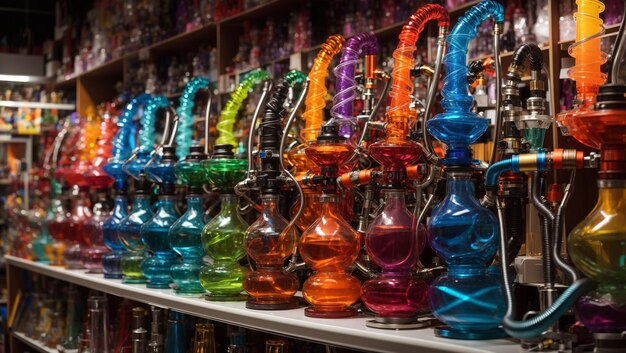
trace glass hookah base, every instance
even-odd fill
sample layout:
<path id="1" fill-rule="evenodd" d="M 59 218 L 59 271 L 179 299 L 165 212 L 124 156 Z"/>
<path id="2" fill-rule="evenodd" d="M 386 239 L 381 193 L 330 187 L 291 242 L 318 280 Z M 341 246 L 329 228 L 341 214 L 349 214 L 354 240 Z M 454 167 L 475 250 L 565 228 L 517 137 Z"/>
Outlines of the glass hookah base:
<path id="1" fill-rule="evenodd" d="M 467 331 L 463 330 L 455 329 L 445 326 L 440 326 L 442 327 L 438 327 L 434 330 L 436 336 L 441 337 L 454 339 L 477 340 L 485 340 L 502 338 L 509 337 L 504 330 L 500 328 L 496 328 L 487 330 L 479 331 Z"/>
<path id="2" fill-rule="evenodd" d="M 173 290 L 175 294 L 182 296 L 189 296 L 200 297 L 200 295 L 205 293 L 205 291 L 203 287 L 197 288 L 192 287 L 190 288 L 186 288 L 174 287 Z"/>
<path id="3" fill-rule="evenodd" d="M 307 307 L 305 310 L 305 316 L 309 317 L 322 318 L 340 318 L 351 317 L 357 315 L 358 311 L 355 307 L 349 307 L 342 310 L 320 310 L 313 307 Z"/>
<path id="4" fill-rule="evenodd" d="M 147 279 L 144 277 L 123 277 L 122 282 L 122 283 L 127 284 L 143 284 L 147 283 Z"/>
<path id="5" fill-rule="evenodd" d="M 106 279 L 122 279 L 123 277 L 124 276 L 120 273 L 118 274 L 110 273 L 104 273 L 103 277 Z"/>
<path id="6" fill-rule="evenodd" d="M 259 310 L 284 310 L 295 309 L 299 307 L 299 300 L 294 297 L 281 301 L 258 301 L 255 299 L 248 300 L 246 303 L 246 308 L 250 309 Z"/>
<path id="7" fill-rule="evenodd" d="M 396 330 L 417 329 L 428 327 L 430 324 L 430 320 L 420 320 L 416 317 L 401 318 L 393 317 L 377 317 L 373 320 L 366 321 L 366 326 L 368 327 L 380 329 L 392 329 Z"/>
<path id="8" fill-rule="evenodd" d="M 206 294 L 205 297 L 206 300 L 209 301 L 228 302 L 226 301 L 244 301 L 249 299 L 249 295 L 239 294 L 226 295 L 212 294 Z"/>
<path id="9" fill-rule="evenodd" d="M 69 270 L 80 270 L 85 269 L 81 262 L 66 261 L 67 265 L 66 268 Z"/>

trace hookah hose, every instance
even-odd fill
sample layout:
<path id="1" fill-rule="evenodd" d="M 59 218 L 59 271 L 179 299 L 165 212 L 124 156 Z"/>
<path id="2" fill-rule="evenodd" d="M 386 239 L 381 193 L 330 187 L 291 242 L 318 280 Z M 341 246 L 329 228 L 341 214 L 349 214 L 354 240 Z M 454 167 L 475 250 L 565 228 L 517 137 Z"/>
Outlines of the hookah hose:
<path id="1" fill-rule="evenodd" d="M 360 53 L 366 57 L 366 72 L 370 67 L 373 70 L 375 63 L 375 59 L 379 49 L 376 37 L 369 33 L 360 33 L 347 41 L 343 47 L 339 64 L 335 67 L 334 71 L 336 80 L 336 91 L 333 101 L 333 106 L 331 109 L 331 116 L 337 119 L 340 127 L 339 134 L 351 140 L 356 124 L 353 111 L 353 102 L 357 97 L 357 83 L 355 79 L 355 73 Z"/>
<path id="2" fill-rule="evenodd" d="M 176 110 L 180 120 L 176 140 L 177 148 L 176 152 L 179 159 L 183 158 L 189 153 L 189 149 L 192 143 L 192 137 L 193 133 L 192 129 L 193 123 L 193 108 L 195 104 L 195 99 L 197 91 L 201 89 L 207 89 L 209 86 L 209 80 L 203 77 L 198 76 L 190 80 L 185 87 L 179 99 L 179 106 Z"/>
<path id="3" fill-rule="evenodd" d="M 237 114 L 248 94 L 251 88 L 262 81 L 269 79 L 269 75 L 266 71 L 259 69 L 251 71 L 242 81 L 231 95 L 229 100 L 222 111 L 216 127 L 219 133 L 219 136 L 214 144 L 230 144 L 237 147 L 237 142 L 234 137 L 233 130 Z"/>
<path id="4" fill-rule="evenodd" d="M 414 53 L 416 49 L 416 43 L 427 22 L 436 19 L 440 28 L 447 28 L 450 22 L 448 13 L 442 6 L 434 4 L 428 4 L 421 7 L 411 15 L 408 21 L 403 27 L 399 37 L 399 44 L 393 53 L 394 63 L 394 68 L 392 72 L 392 84 L 390 94 L 391 102 L 387 112 L 388 116 L 399 115 L 406 117 L 411 114 L 409 107 L 412 101 L 412 94 L 414 90 L 414 84 L 411 78 L 410 72 L 414 65 Z M 435 76 L 433 85 L 438 81 Z"/>
<path id="5" fill-rule="evenodd" d="M 145 152 L 152 151 L 154 147 L 156 131 L 156 112 L 161 108 L 166 108 L 170 106 L 169 100 L 164 96 L 153 96 L 146 104 L 141 120 L 141 129 L 138 135 L 139 141 L 139 150 Z M 167 134 L 166 130 L 163 135 Z"/>
<path id="6" fill-rule="evenodd" d="M 145 104 L 152 96 L 144 93 L 132 99 L 126 106 L 126 107 L 118 121 L 118 130 L 112 142 L 112 157 L 109 164 L 121 164 L 129 157 L 134 147 L 134 140 L 132 136 L 133 117 L 137 114 L 139 107 Z"/>
<path id="7" fill-rule="evenodd" d="M 108 110 L 105 110 L 99 128 L 99 138 L 97 143 L 98 147 L 96 154 L 96 158 L 102 158 L 105 162 L 107 158 L 111 156 L 113 146 L 110 142 L 114 136 L 116 132 L 117 128 L 114 123 L 111 114 Z M 104 109 L 109 109 L 108 107 Z"/>
<path id="8" fill-rule="evenodd" d="M 327 91 L 325 79 L 328 75 L 328 68 L 334 56 L 338 54 L 344 45 L 345 39 L 340 35 L 330 35 L 322 46 L 315 59 L 311 70 L 308 76 L 310 83 L 305 103 L 305 111 L 303 115 L 305 122 L 305 129 L 301 132 L 301 136 L 304 141 L 312 141 L 316 139 L 323 121 L 323 110 L 326 105 L 325 98 Z"/>
<path id="9" fill-rule="evenodd" d="M 468 67 L 466 62 L 469 41 L 475 37 L 477 33 L 477 28 L 490 14 L 496 22 L 503 22 L 504 18 L 502 5 L 492 0 L 483 0 L 468 10 L 452 29 L 447 37 L 448 51 L 444 59 L 447 72 L 443 82 L 442 93 L 443 98 L 442 105 L 446 111 L 461 113 L 469 113 L 471 107 L 473 102 L 473 97 L 469 94 L 467 82 Z"/>

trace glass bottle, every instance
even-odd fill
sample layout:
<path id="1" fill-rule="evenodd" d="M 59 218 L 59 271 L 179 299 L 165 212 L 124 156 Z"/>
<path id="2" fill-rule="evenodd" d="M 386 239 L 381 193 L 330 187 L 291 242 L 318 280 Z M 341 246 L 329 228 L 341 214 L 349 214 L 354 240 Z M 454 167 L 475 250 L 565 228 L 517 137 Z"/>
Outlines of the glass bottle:
<path id="1" fill-rule="evenodd" d="M 140 232 L 142 225 L 150 220 L 154 214 L 151 209 L 148 183 L 143 175 L 139 179 L 135 184 L 136 188 L 134 204 L 131 213 L 121 221 L 118 230 L 118 237 L 128 252 L 122 256 L 120 264 L 123 274 L 123 283 L 145 283 L 146 279 L 141 272 L 141 264 L 143 260 L 145 249 L 145 245 L 142 240 Z"/>
<path id="2" fill-rule="evenodd" d="M 271 339 L 266 341 L 266 346 L 265 353 L 288 353 L 288 342 L 285 341 L 280 339 Z"/>
<path id="3" fill-rule="evenodd" d="M 176 201 L 174 195 L 175 189 L 174 185 L 169 183 L 161 185 L 161 193 L 158 200 L 158 209 L 152 218 L 141 227 L 140 233 L 142 241 L 145 244 L 150 255 L 143 260 L 141 264 L 141 272 L 148 279 L 147 288 L 168 288 L 172 280 L 170 273 L 170 268 L 174 264 L 176 257 L 170 245 L 169 231 L 172 226 L 180 216 L 175 206 Z"/>
<path id="4" fill-rule="evenodd" d="M 248 226 L 239 213 L 238 197 L 233 194 L 224 193 L 220 195 L 221 205 L 221 210 L 219 214 L 207 223 L 202 232 L 202 244 L 207 255 L 213 260 L 212 264 L 204 266 L 200 272 L 200 281 L 204 289 L 209 292 L 206 297 L 207 300 L 223 301 L 240 300 L 245 300 L 247 296 L 242 295 L 244 278 L 249 271 L 238 264 L 239 260 L 245 256 L 244 237 Z"/>
<path id="5" fill-rule="evenodd" d="M 68 233 L 66 228 L 67 224 L 68 212 L 64 205 L 63 201 L 60 197 L 61 193 L 54 193 L 57 195 L 51 199 L 49 208 L 50 212 L 46 218 L 47 228 L 54 241 L 45 247 L 46 255 L 50 262 L 50 266 L 64 266 L 65 264 L 63 253 L 66 244 L 65 240 Z M 52 183 L 51 188 L 56 187 Z M 55 184 L 58 185 L 60 190 L 60 184 Z"/>
<path id="6" fill-rule="evenodd" d="M 80 338 L 83 319 L 83 307 L 80 302 L 79 293 L 75 284 L 70 284 L 68 289 L 66 309 L 66 331 L 65 338 L 61 346 L 67 351 L 79 349 L 79 336 Z"/>
<path id="7" fill-rule="evenodd" d="M 88 246 L 85 250 L 82 258 L 84 267 L 88 269 L 88 273 L 102 273 L 102 257 L 107 251 L 103 237 L 103 227 L 104 223 L 111 215 L 105 189 L 99 189 L 97 192 L 97 201 L 93 208 L 93 216 L 86 221 L 84 226 L 85 238 L 88 242 Z"/>
<path id="8" fill-rule="evenodd" d="M 118 236 L 118 230 L 123 219 L 128 216 L 128 201 L 123 187 L 116 190 L 116 194 L 114 198 L 113 210 L 109 218 L 105 220 L 102 226 L 103 241 L 110 252 L 102 257 L 102 267 L 105 278 L 118 279 L 122 278 L 121 260 L 122 256 L 126 253 L 126 249 Z"/>
<path id="9" fill-rule="evenodd" d="M 116 342 L 113 351 L 115 353 L 121 353 L 123 348 L 132 348 L 132 310 L 134 305 L 132 301 L 126 298 L 124 298 L 120 304 L 117 311 L 117 315 L 115 316 L 117 332 Z"/>
<path id="10" fill-rule="evenodd" d="M 582 297 L 577 304 L 576 311 L 579 320 L 591 331 L 595 333 L 620 333 L 626 330 L 626 266 L 625 262 L 626 252 L 626 179 L 598 179 L 599 194 L 598 200 L 594 208 L 581 223 L 576 226 L 569 235 L 568 244 L 569 253 L 574 264 L 587 277 L 599 283 L 598 287 L 593 291 Z"/>
<path id="11" fill-rule="evenodd" d="M 89 297 L 88 302 L 90 327 L 89 346 L 89 353 L 110 353 L 109 338 L 108 307 L 108 298 L 104 295 L 95 295 Z"/>
<path id="12" fill-rule="evenodd" d="M 80 269 L 84 268 L 82 264 L 82 255 L 88 241 L 85 232 L 85 222 L 93 216 L 89 204 L 89 198 L 87 193 L 88 189 L 85 187 L 74 186 L 72 193 L 72 202 L 73 206 L 71 210 L 69 219 L 67 223 L 67 232 L 68 244 L 64 250 L 64 257 L 68 269 Z"/>
<path id="13" fill-rule="evenodd" d="M 184 314 L 171 310 L 169 314 L 167 329 L 166 334 L 167 334 L 165 344 L 165 352 L 170 353 L 187 353 L 188 347 L 188 342 L 187 331 Z"/>
<path id="14" fill-rule="evenodd" d="M 475 195 L 474 185 L 470 179 L 472 171 L 465 167 L 451 167 L 447 171 L 447 193 L 445 199 L 433 210 L 428 226 L 428 237 L 431 247 L 448 265 L 448 274 L 438 277 L 431 285 L 428 295 L 428 301 L 435 316 L 451 328 L 437 330 L 439 335 L 451 338 L 491 339 L 505 336 L 504 332 L 498 327 L 506 310 L 500 276 L 496 271 L 489 271 L 485 264 L 496 254 L 498 246 L 498 222 L 493 212 L 481 206 Z"/>
<path id="15" fill-rule="evenodd" d="M 418 311 L 426 307 L 426 297 L 428 289 L 426 283 L 412 275 L 412 271 L 425 244 L 426 237 L 424 225 L 419 224 L 417 233 L 415 229 L 416 225 L 413 215 L 407 208 L 405 202 L 405 189 L 385 189 L 381 191 L 384 196 L 384 210 L 370 223 L 365 236 L 365 246 L 370 259 L 382 269 L 378 277 L 367 281 L 363 284 L 361 292 L 363 302 L 371 310 L 376 313 L 376 322 L 406 324 L 415 322 Z"/>
<path id="16" fill-rule="evenodd" d="M 202 193 L 202 188 L 190 188 L 187 195 L 187 210 L 171 227 L 169 233 L 170 243 L 173 251 L 182 256 L 182 261 L 172 265 L 170 271 L 172 279 L 176 285 L 175 293 L 180 294 L 185 294 L 204 293 L 204 288 L 200 285 L 199 275 L 203 262 L 204 251 L 202 246 L 201 237 L 202 230 L 205 225 L 203 218 L 204 212 Z"/>
<path id="17" fill-rule="evenodd" d="M 146 315 L 146 310 L 142 307 L 136 307 L 132 309 L 132 314 L 133 320 L 132 327 L 133 329 L 131 337 L 132 337 L 132 353 L 146 353 L 147 336 L 148 332 L 144 327 L 144 323 Z"/>
<path id="18" fill-rule="evenodd" d="M 245 277 L 243 284 L 245 291 L 254 298 L 247 302 L 246 307 L 253 309 L 265 309 L 276 310 L 297 308 L 298 304 L 297 299 L 293 297 L 299 286 L 298 280 L 294 274 L 283 272 L 283 261 L 292 253 L 296 244 L 297 234 L 294 228 L 283 234 L 288 222 L 278 211 L 278 195 L 266 194 L 261 196 L 262 204 L 261 216 L 246 230 L 245 239 L 245 248 L 248 255 L 256 264 L 256 270 Z"/>
<path id="19" fill-rule="evenodd" d="M 300 241 L 300 253 L 304 261 L 317 272 L 307 279 L 303 288 L 303 296 L 313 307 L 307 308 L 305 312 L 307 316 L 328 318 L 347 317 L 355 315 L 357 310 L 348 307 L 359 299 L 361 283 L 358 279 L 346 272 L 346 268 L 352 264 L 360 253 L 361 237 L 339 214 L 338 207 L 339 199 L 336 195 L 324 194 L 320 199 L 322 211 L 321 217 L 315 221 L 311 225 L 302 235 Z"/>
<path id="20" fill-rule="evenodd" d="M 196 326 L 195 336 L 193 344 L 193 353 L 216 353 L 216 347 L 214 331 L 214 325 L 210 323 L 197 323 Z"/>

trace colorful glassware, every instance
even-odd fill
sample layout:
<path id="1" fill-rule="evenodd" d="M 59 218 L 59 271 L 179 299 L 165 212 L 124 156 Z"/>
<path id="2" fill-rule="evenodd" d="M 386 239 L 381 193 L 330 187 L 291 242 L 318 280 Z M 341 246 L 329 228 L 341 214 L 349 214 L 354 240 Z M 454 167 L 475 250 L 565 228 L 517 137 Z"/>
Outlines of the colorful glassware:
<path id="1" fill-rule="evenodd" d="M 64 258 L 68 269 L 80 269 L 84 268 L 82 261 L 83 252 L 90 240 L 85 232 L 85 224 L 92 216 L 92 212 L 89 204 L 88 191 L 87 187 L 82 187 L 74 186 L 72 192 L 71 201 L 72 205 L 69 218 L 67 222 L 68 241 L 63 253 Z"/>
<path id="2" fill-rule="evenodd" d="M 103 241 L 110 252 L 102 257 L 102 267 L 105 278 L 121 279 L 123 275 L 121 267 L 121 258 L 127 250 L 118 236 L 118 230 L 123 219 L 128 216 L 128 202 L 125 193 L 125 188 L 116 189 L 116 193 L 114 200 L 113 210 L 109 218 L 104 221 L 102 225 Z"/>
<path id="3" fill-rule="evenodd" d="M 261 196 L 261 215 L 245 232 L 245 248 L 248 255 L 256 264 L 256 270 L 245 277 L 243 284 L 245 290 L 253 298 L 246 303 L 246 307 L 253 309 L 270 310 L 291 309 L 298 307 L 298 300 L 293 297 L 298 288 L 298 279 L 294 274 L 283 272 L 284 260 L 292 253 L 296 244 L 297 235 L 296 230 L 292 228 L 288 231 L 283 233 L 288 223 L 278 210 L 278 195 L 266 194 Z"/>
<path id="4" fill-rule="evenodd" d="M 244 236 L 248 225 L 239 213 L 239 206 L 238 197 L 233 194 L 223 194 L 220 196 L 221 208 L 220 213 L 208 222 L 202 231 L 202 244 L 207 255 L 213 260 L 212 264 L 204 266 L 200 272 L 200 281 L 204 289 L 209 292 L 205 299 L 219 301 L 246 300 L 247 296 L 241 294 L 243 290 L 243 280 L 249 271 L 237 263 L 245 256 L 245 250 L 243 246 Z"/>
<path id="5" fill-rule="evenodd" d="M 405 202 L 405 192 L 401 189 L 383 189 L 382 193 L 384 197 L 384 210 L 370 223 L 365 236 L 365 246 L 370 259 L 381 268 L 381 273 L 375 278 L 365 282 L 361 290 L 362 299 L 365 305 L 376 314 L 376 323 L 410 324 L 419 325 L 416 321 L 416 317 L 419 310 L 424 310 L 427 306 L 426 296 L 428 291 L 427 284 L 413 275 L 412 271 L 425 245 L 426 237 L 426 228 L 421 224 L 417 225 L 412 213 L 407 209 Z M 420 229 L 415 231 L 416 226 Z"/>
<path id="6" fill-rule="evenodd" d="M 99 189 L 97 192 L 97 200 L 92 210 L 93 216 L 86 221 L 84 226 L 85 240 L 88 242 L 82 257 L 83 266 L 88 269 L 88 273 L 102 273 L 102 257 L 109 251 L 105 245 L 104 240 L 103 228 L 105 221 L 111 217 L 110 209 L 106 195 L 106 189 Z"/>

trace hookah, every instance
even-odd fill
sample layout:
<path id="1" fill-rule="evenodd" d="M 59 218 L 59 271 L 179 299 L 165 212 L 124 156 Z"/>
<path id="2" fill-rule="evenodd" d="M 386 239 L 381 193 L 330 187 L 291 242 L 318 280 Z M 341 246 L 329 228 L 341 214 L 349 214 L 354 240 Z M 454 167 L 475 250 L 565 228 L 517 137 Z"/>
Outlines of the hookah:
<path id="1" fill-rule="evenodd" d="M 489 120 L 480 117 L 470 111 L 474 98 L 469 94 L 467 79 L 468 69 L 466 61 L 469 40 L 475 37 L 478 25 L 490 15 L 495 21 L 494 32 L 494 58 L 496 65 L 496 83 L 499 91 L 496 112 L 500 111 L 500 76 L 499 41 L 504 11 L 501 5 L 491 0 L 483 0 L 468 10 L 451 30 L 447 38 L 448 52 L 444 58 L 447 74 L 444 79 L 442 93 L 445 113 L 439 114 L 427 122 L 428 131 L 436 138 L 447 145 L 446 157 L 442 162 L 445 167 L 447 189 L 446 196 L 433 210 L 428 225 L 428 239 L 432 248 L 448 265 L 448 274 L 440 276 L 431 283 L 428 293 L 428 301 L 434 316 L 448 326 L 436 328 L 435 335 L 442 337 L 460 339 L 492 339 L 507 336 L 499 326 L 506 309 L 499 275 L 486 266 L 496 253 L 498 245 L 498 221 L 491 211 L 481 206 L 475 195 L 474 185 L 470 179 L 472 172 L 472 151 L 470 147 L 488 128 Z M 500 122 L 497 118 L 496 136 L 500 136 Z"/>
<path id="2" fill-rule="evenodd" d="M 359 299 L 361 285 L 358 279 L 345 271 L 359 256 L 361 245 L 361 237 L 340 215 L 336 181 L 340 167 L 349 165 L 355 151 L 353 138 L 357 125 L 357 119 L 353 117 L 353 102 L 356 97 L 356 83 L 354 76 L 360 51 L 365 57 L 366 63 L 365 78 L 370 79 L 376 77 L 375 66 L 378 44 L 373 34 L 361 33 L 349 39 L 343 48 L 340 62 L 335 69 L 337 80 L 337 92 L 331 112 L 333 119 L 321 127 L 321 131 L 315 142 L 310 142 L 305 151 L 307 158 L 321 168 L 321 175 L 308 175 L 303 180 L 310 180 L 312 185 L 320 186 L 321 194 L 315 208 L 321 208 L 321 214 L 302 234 L 299 245 L 300 253 L 305 263 L 313 268 L 317 272 L 305 281 L 303 289 L 303 297 L 313 306 L 305 309 L 305 316 L 327 318 L 349 317 L 356 315 L 356 309 L 350 306 Z M 368 81 L 368 96 L 373 94 L 374 83 Z M 294 250 L 290 265 L 295 269 L 296 250 Z"/>
<path id="3" fill-rule="evenodd" d="M 139 133 L 139 139 L 140 145 L 125 162 L 121 164 L 120 169 L 135 179 L 135 198 L 132 212 L 121 221 L 117 231 L 118 237 L 128 252 L 123 255 L 120 262 L 123 275 L 123 283 L 145 283 L 146 279 L 141 270 L 141 265 L 144 259 L 144 253 L 146 249 L 146 245 L 142 239 L 141 228 L 144 224 L 153 218 L 154 214 L 150 204 L 151 192 L 151 186 L 144 167 L 152 160 L 150 156 L 155 134 L 155 113 L 161 107 L 169 107 L 169 102 L 165 97 L 157 96 L 145 99 L 145 108 L 141 118 L 142 129 Z M 160 147 L 171 139 L 168 135 L 170 128 L 169 114 L 166 114 L 166 124 Z M 160 151 L 156 150 L 155 159 Z"/>
<path id="4" fill-rule="evenodd" d="M 440 37 L 437 64 L 439 68 L 443 52 L 444 40 L 449 23 L 448 13 L 440 5 L 424 5 L 412 15 L 399 36 L 400 43 L 394 53 L 395 65 L 392 75 L 391 92 L 391 105 L 386 114 L 385 137 L 369 146 L 368 154 L 382 166 L 383 171 L 364 170 L 343 175 L 339 180 L 340 185 L 353 184 L 368 184 L 363 207 L 369 211 L 367 200 L 373 198 L 373 179 L 383 179 L 385 206 L 381 213 L 368 225 L 365 234 L 365 246 L 369 258 L 381 268 L 382 272 L 378 275 L 357 262 L 371 278 L 362 285 L 361 292 L 362 302 L 376 314 L 376 318 L 367 322 L 367 326 L 378 328 L 405 329 L 422 327 L 427 324 L 416 320 L 418 310 L 424 308 L 427 288 L 425 282 L 413 276 L 412 271 L 423 248 L 425 241 L 425 229 L 408 210 L 405 204 L 406 187 L 403 182 L 411 176 L 406 167 L 415 163 L 422 155 L 422 147 L 408 138 L 409 130 L 409 122 L 416 113 L 409 108 L 413 86 L 410 76 L 414 61 L 413 56 L 416 42 L 427 21 L 437 19 Z M 359 228 L 365 228 L 369 214 L 360 217 Z M 435 78 L 431 87 L 435 87 L 437 83 Z M 433 97 L 435 90 L 431 89 Z"/>
<path id="5" fill-rule="evenodd" d="M 242 294 L 243 288 L 242 282 L 248 271 L 237 263 L 245 256 L 244 241 L 244 234 L 248 225 L 239 213 L 238 199 L 235 193 L 235 185 L 244 179 L 247 166 L 249 170 L 250 162 L 242 159 L 234 159 L 233 147 L 237 142 L 231 143 L 235 139 L 229 138 L 225 144 L 219 144 L 215 145 L 213 154 L 209 160 L 203 161 L 208 181 L 215 188 L 220 189 L 220 197 L 221 209 L 218 215 L 209 221 L 202 230 L 201 238 L 203 247 L 206 254 L 213 259 L 213 263 L 202 267 L 199 274 L 199 279 L 202 286 L 208 293 L 205 298 L 212 301 L 234 301 L 248 299 Z M 254 114 L 252 123 L 253 129 L 270 87 L 269 76 L 266 71 L 256 70 L 249 74 L 234 92 L 221 115 L 221 120 L 225 117 L 235 117 L 249 91 L 252 86 L 261 82 L 266 82 L 263 86 L 263 92 Z M 232 122 L 229 131 L 224 131 L 224 124 L 218 123 L 221 139 L 232 135 Z M 205 129 L 207 138 L 205 147 L 208 148 L 208 129 L 209 123 L 207 118 Z M 248 152 L 250 156 L 252 147 L 248 145 Z"/>
<path id="6" fill-rule="evenodd" d="M 110 142 L 115 132 L 115 126 L 112 121 L 111 116 L 106 110 L 101 120 L 99 132 L 100 136 L 97 142 L 97 149 L 94 150 L 95 154 L 90 170 L 85 172 L 83 176 L 87 182 L 96 192 L 97 200 L 93 208 L 93 217 L 88 220 L 85 224 L 85 237 L 90 244 L 84 251 L 82 257 L 83 265 L 87 268 L 89 273 L 103 273 L 102 261 L 102 257 L 108 252 L 108 248 L 105 246 L 103 228 L 105 222 L 109 220 L 111 216 L 107 196 L 107 191 L 114 180 L 103 172 L 102 167 L 111 155 L 111 146 Z"/>
<path id="7" fill-rule="evenodd" d="M 295 251 L 297 233 L 294 228 L 296 216 L 289 222 L 279 213 L 278 204 L 280 189 L 287 181 L 281 175 L 281 170 L 297 185 L 296 179 L 284 168 L 284 143 L 291 124 L 309 91 L 309 78 L 304 81 L 302 91 L 292 110 L 284 131 L 281 126 L 281 119 L 287 112 L 283 105 L 288 93 L 289 87 L 302 82 L 305 78 L 301 72 L 291 71 L 279 80 L 271 100 L 267 105 L 265 113 L 260 124 L 259 159 L 260 170 L 252 170 L 253 163 L 249 165 L 250 171 L 248 179 L 238 184 L 236 188 L 239 192 L 247 185 L 254 185 L 260 189 L 261 209 L 260 216 L 245 232 L 244 244 L 246 253 L 256 265 L 256 270 L 246 275 L 243 281 L 243 287 L 252 298 L 245 303 L 247 308 L 261 310 L 281 310 L 298 308 L 298 301 L 294 296 L 299 284 L 295 274 L 283 270 L 284 260 Z M 298 187 L 300 199 L 304 199 L 302 190 Z M 251 160 L 251 145 L 248 151 Z M 299 214 L 303 206 L 301 202 Z"/>
<path id="8" fill-rule="evenodd" d="M 44 250 L 47 258 L 51 266 L 64 266 L 63 251 L 65 247 L 64 241 L 67 234 L 65 225 L 67 216 L 67 211 L 61 198 L 62 190 L 62 185 L 55 176 L 55 172 L 58 165 L 58 159 L 60 150 L 64 139 L 69 132 L 71 124 L 69 119 L 63 123 L 63 127 L 56 136 L 52 144 L 52 148 L 49 159 L 50 163 L 44 163 L 44 168 L 51 174 L 50 179 L 50 198 L 48 208 L 46 215 L 46 228 L 54 240 L 46 244 Z"/>
<path id="9" fill-rule="evenodd" d="M 92 218 L 92 212 L 89 203 L 88 191 L 89 187 L 83 175 L 86 171 L 90 169 L 91 160 L 90 156 L 99 136 L 99 127 L 93 106 L 88 109 L 86 120 L 80 124 L 80 131 L 79 138 L 76 149 L 76 160 L 70 165 L 65 166 L 61 172 L 64 180 L 71 188 L 71 199 L 72 205 L 68 222 L 68 238 L 69 242 L 63 251 L 63 256 L 68 269 L 80 269 L 84 268 L 82 261 L 82 255 L 91 240 L 85 232 L 85 225 L 88 220 Z"/>
<path id="10" fill-rule="evenodd" d="M 102 256 L 102 267 L 105 278 L 120 279 L 123 275 L 121 267 L 121 261 L 122 257 L 126 251 L 124 244 L 118 236 L 118 229 L 122 222 L 128 215 L 128 202 L 126 194 L 127 190 L 127 174 L 122 167 L 125 161 L 130 157 L 135 146 L 135 140 L 132 132 L 133 119 L 141 106 L 145 104 L 151 96 L 147 94 L 141 94 L 130 101 L 126 106 L 118 120 L 118 128 L 111 142 L 111 156 L 102 167 L 103 171 L 114 180 L 114 189 L 115 193 L 113 210 L 110 217 L 103 223 L 102 228 L 104 243 L 111 252 Z M 102 131 L 105 138 L 110 133 Z"/>
<path id="11" fill-rule="evenodd" d="M 204 251 L 201 241 L 202 230 L 205 225 L 203 217 L 203 205 L 202 188 L 206 181 L 206 175 L 203 163 L 207 159 L 208 151 L 207 144 L 204 148 L 200 145 L 195 144 L 188 147 L 189 153 L 175 165 L 175 174 L 187 187 L 186 199 L 187 203 L 187 211 L 170 227 L 169 236 L 172 250 L 182 257 L 182 261 L 171 265 L 170 274 L 176 286 L 175 293 L 184 295 L 189 294 L 204 293 L 204 288 L 200 285 L 199 274 L 203 264 Z M 194 93 L 201 88 L 208 88 L 208 82 L 199 77 L 189 82 L 185 91 Z M 178 138 L 182 128 L 188 125 L 182 121 L 192 119 L 191 108 L 182 109 L 178 110 L 180 120 Z M 212 93 L 208 90 L 209 95 L 205 112 L 205 143 L 208 143 L 208 124 L 212 100 Z M 191 93 L 187 94 L 183 93 L 186 101 L 192 100 Z M 177 151 L 179 150 L 181 141 L 177 141 Z M 189 104 L 183 102 L 181 97 L 181 107 Z M 188 135 L 185 141 L 190 140 L 192 136 Z"/>
<path id="12" fill-rule="evenodd" d="M 191 79 L 186 85 L 179 99 L 179 105 L 176 112 L 179 117 L 179 124 L 176 138 L 177 154 L 178 159 L 183 159 L 189 154 L 193 139 L 192 140 L 193 132 L 193 107 L 194 109 L 196 95 L 198 91 L 203 89 L 210 93 L 209 84 L 209 80 L 200 76 L 198 76 Z"/>
<path id="13" fill-rule="evenodd" d="M 140 232 L 141 240 L 146 247 L 148 254 L 141 263 L 141 272 L 148 279 L 147 288 L 168 288 L 172 280 L 170 273 L 170 269 L 177 257 L 171 247 L 169 233 L 171 226 L 181 217 L 176 208 L 175 187 L 176 180 L 175 167 L 177 162 L 176 147 L 173 145 L 179 122 L 179 118 L 174 109 L 167 104 L 166 123 L 161 144 L 156 149 L 152 157 L 144 167 L 146 175 L 153 182 L 158 185 L 159 193 L 156 211 L 151 219 L 141 226 Z M 153 117 L 145 112 L 143 117 Z M 155 126 L 149 121 L 145 121 L 150 126 Z M 161 151 L 163 156 L 157 160 Z M 170 113 L 174 116 L 172 121 Z M 152 99 L 161 98 L 157 96 Z M 163 96 L 164 101 L 168 100 Z M 149 108 L 152 103 L 148 103 Z"/>
<path id="14" fill-rule="evenodd" d="M 324 110 L 326 106 L 325 98 L 327 94 L 326 81 L 329 66 L 332 60 L 341 50 L 346 40 L 340 35 L 331 35 L 326 39 L 316 57 L 308 76 L 310 83 L 305 103 L 305 111 L 302 117 L 305 121 L 305 128 L 301 130 L 300 137 L 303 143 L 291 149 L 288 154 L 288 159 L 294 168 L 294 175 L 303 190 L 303 198 L 290 209 L 291 217 L 296 219 L 296 224 L 300 230 L 304 230 L 320 216 L 319 200 L 320 194 L 312 187 L 308 187 L 302 183 L 303 178 L 310 174 L 319 175 L 319 167 L 309 160 L 305 152 L 306 148 L 316 139 L 322 125 Z M 305 203 L 299 217 L 295 217 L 300 207 L 300 203 Z M 353 91 L 348 86 L 346 90 Z M 341 109 L 348 109 L 347 106 Z"/>

